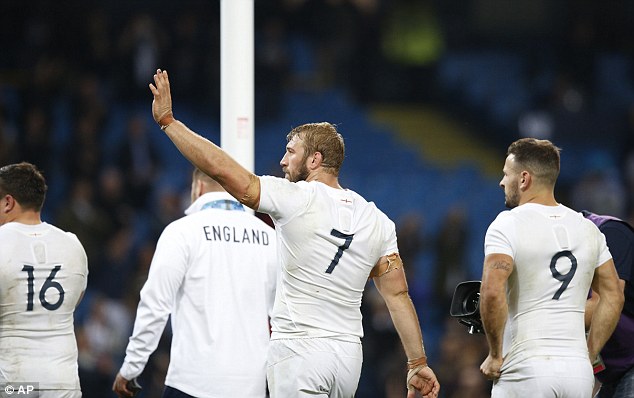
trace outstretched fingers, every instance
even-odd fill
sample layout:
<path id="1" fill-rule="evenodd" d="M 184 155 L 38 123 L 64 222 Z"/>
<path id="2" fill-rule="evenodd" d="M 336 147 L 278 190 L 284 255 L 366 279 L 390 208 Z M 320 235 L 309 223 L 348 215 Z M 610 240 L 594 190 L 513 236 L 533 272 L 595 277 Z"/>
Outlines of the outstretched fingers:
<path id="1" fill-rule="evenodd" d="M 159 90 L 162 86 L 161 82 L 162 72 L 159 68 L 153 76 L 154 84 L 150 83 L 149 87 L 152 93 L 155 97 L 160 95 L 160 91 Z"/>
<path id="2" fill-rule="evenodd" d="M 154 84 L 150 83 L 149 86 L 153 94 L 157 95 L 160 91 L 158 90 L 161 89 L 163 85 L 162 84 L 163 73 L 161 69 L 157 69 L 156 73 L 153 76 Z"/>
<path id="3" fill-rule="evenodd" d="M 170 116 L 172 121 L 173 121 L 171 96 L 168 76 L 167 72 L 158 68 L 153 76 L 154 83 L 149 84 L 150 91 L 152 92 L 154 99 L 152 103 L 152 113 L 155 121 L 162 126 L 169 124 L 170 120 L 163 120 L 163 117 Z"/>
<path id="4" fill-rule="evenodd" d="M 167 71 L 164 71 L 160 69 L 157 69 L 157 71 L 154 75 L 155 87 L 161 91 L 169 89 L 169 80 Z"/>

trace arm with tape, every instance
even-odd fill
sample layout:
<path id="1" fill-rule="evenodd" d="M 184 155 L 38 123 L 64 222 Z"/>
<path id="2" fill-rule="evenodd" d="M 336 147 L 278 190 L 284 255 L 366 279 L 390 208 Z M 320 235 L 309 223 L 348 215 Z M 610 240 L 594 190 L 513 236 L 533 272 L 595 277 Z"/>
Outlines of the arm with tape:
<path id="1" fill-rule="evenodd" d="M 415 309 L 408 292 L 407 284 L 402 261 L 398 253 L 394 253 L 380 258 L 370 275 L 383 299 L 384 299 L 408 359 L 408 372 L 406 380 L 408 391 L 408 398 L 413 398 L 416 390 L 426 397 L 437 397 L 440 389 L 440 385 L 433 371 L 427 364 L 421 329 Z"/>

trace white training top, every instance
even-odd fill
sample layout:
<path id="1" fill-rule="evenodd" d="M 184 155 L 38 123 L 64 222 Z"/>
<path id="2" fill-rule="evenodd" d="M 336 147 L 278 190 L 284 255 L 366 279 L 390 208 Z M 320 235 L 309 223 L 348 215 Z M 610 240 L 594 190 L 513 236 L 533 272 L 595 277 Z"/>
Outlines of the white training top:
<path id="1" fill-rule="evenodd" d="M 38 383 L 41 390 L 80 390 L 77 361 L 78 353 L 74 330 L 74 311 L 86 287 L 88 271 L 85 251 L 76 236 L 47 223 L 31 225 L 12 222 L 0 226 L 0 384 L 7 382 L 29 382 Z"/>
<path id="2" fill-rule="evenodd" d="M 550 206 L 529 203 L 501 213 L 489 227 L 485 239 L 485 254 L 501 253 L 513 257 L 515 267 L 508 281 L 507 293 L 509 309 L 509 316 L 506 324 L 503 347 L 505 369 L 528 357 L 539 356 L 562 356 L 587 358 L 588 354 L 585 336 L 584 319 L 585 306 L 595 269 L 611 258 L 605 239 L 596 226 L 580 214 L 562 205 Z"/>
<path id="3" fill-rule="evenodd" d="M 260 219 L 245 211 L 229 194 L 222 192 L 210 192 L 199 197 L 186 212 L 187 216 L 173 222 L 166 227 L 159 239 L 147 280 L 142 290 L 134 328 L 120 372 L 123 377 L 129 380 L 141 374 L 151 354 L 156 348 L 169 315 L 173 332 L 170 361 L 165 384 L 193 396 L 222 398 L 235 397 L 264 398 L 266 386 L 266 356 L 270 334 L 268 318 L 271 312 L 279 266 L 277 265 L 275 231 Z M 237 207 L 241 210 L 228 210 Z"/>
<path id="4" fill-rule="evenodd" d="M 272 320 L 272 339 L 312 337 L 334 337 L 348 341 L 358 342 L 363 335 L 360 307 L 363 292 L 371 271 L 381 256 L 398 252 L 396 235 L 394 223 L 372 203 L 350 190 L 335 189 L 317 181 L 293 183 L 283 178 L 266 176 L 260 177 L 261 189 L 259 211 L 269 214 L 275 223 L 282 270 L 281 281 L 278 288 Z"/>

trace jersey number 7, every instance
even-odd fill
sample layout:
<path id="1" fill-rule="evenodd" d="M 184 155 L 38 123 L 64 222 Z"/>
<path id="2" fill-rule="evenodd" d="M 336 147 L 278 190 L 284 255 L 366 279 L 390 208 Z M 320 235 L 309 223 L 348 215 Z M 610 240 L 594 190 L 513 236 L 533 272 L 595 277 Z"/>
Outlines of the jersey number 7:
<path id="1" fill-rule="evenodd" d="M 338 238 L 345 239 L 344 244 L 338 247 L 338 250 L 334 258 L 325 272 L 331 274 L 338 263 L 343 254 L 344 250 L 346 250 L 350 245 L 353 239 L 354 234 L 345 234 L 333 228 L 329 234 Z"/>

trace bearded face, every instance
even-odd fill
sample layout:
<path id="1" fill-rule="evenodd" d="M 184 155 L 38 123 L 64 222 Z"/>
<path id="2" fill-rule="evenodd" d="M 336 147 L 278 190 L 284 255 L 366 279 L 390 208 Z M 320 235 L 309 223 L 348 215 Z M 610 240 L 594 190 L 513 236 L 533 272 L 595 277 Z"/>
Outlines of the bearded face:
<path id="1" fill-rule="evenodd" d="M 499 184 L 504 191 L 505 197 L 505 206 L 510 209 L 517 207 L 520 201 L 519 177 L 520 175 L 517 165 L 515 164 L 514 155 L 509 155 L 506 159 L 503 171 L 504 175 Z"/>
<path id="2" fill-rule="evenodd" d="M 520 197 L 519 192 L 519 187 L 515 184 L 513 185 L 507 186 L 504 188 L 505 196 L 505 206 L 510 209 L 514 208 L 519 206 L 519 201 Z"/>
<path id="3" fill-rule="evenodd" d="M 295 171 L 289 170 L 285 171 L 285 176 L 289 181 L 293 182 L 304 181 L 308 178 L 309 172 L 305 162 L 302 162 L 299 166 L 299 168 Z"/>
<path id="4" fill-rule="evenodd" d="M 298 136 L 294 136 L 287 144 L 285 154 L 280 163 L 286 179 L 292 182 L 304 181 L 308 178 L 309 172 L 307 165 L 306 165 L 308 156 L 307 155 L 302 141 Z"/>

